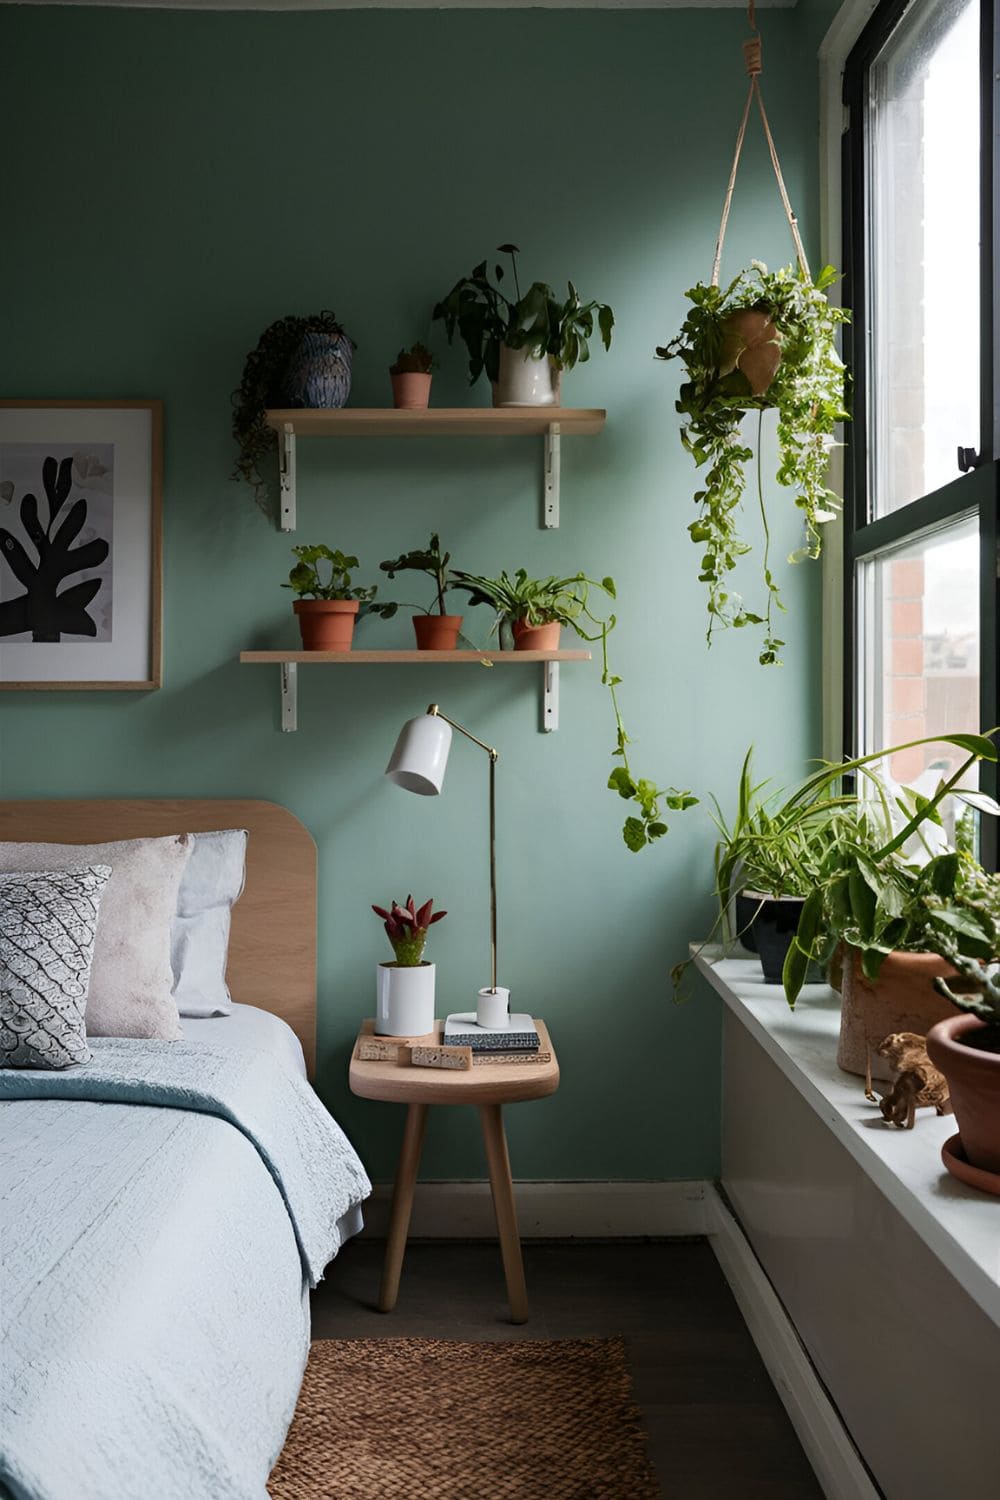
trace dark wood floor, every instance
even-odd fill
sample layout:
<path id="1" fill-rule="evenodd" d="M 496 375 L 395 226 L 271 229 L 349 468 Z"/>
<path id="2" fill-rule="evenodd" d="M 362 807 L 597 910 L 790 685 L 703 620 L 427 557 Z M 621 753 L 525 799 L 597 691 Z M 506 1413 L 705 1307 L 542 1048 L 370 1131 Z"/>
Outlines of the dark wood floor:
<path id="1" fill-rule="evenodd" d="M 498 1249 L 491 1243 L 414 1242 L 408 1248 L 396 1311 L 384 1316 L 375 1310 L 383 1242 L 360 1240 L 347 1244 L 313 1298 L 314 1338 L 431 1337 L 464 1340 L 625 1336 L 636 1396 L 644 1412 L 652 1456 L 667 1500 L 822 1500 L 820 1490 L 707 1243 L 700 1241 L 573 1243 L 527 1243 L 524 1250 L 531 1309 L 530 1323 L 518 1328 L 508 1322 Z"/>

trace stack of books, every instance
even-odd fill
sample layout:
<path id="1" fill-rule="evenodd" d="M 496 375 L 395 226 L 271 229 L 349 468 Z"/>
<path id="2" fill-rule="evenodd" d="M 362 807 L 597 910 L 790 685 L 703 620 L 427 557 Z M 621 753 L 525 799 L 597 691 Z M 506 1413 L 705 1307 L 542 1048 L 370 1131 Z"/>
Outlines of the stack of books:
<path id="1" fill-rule="evenodd" d="M 541 1049 L 539 1034 L 534 1020 L 525 1013 L 511 1014 L 506 1028 L 489 1029 L 478 1026 L 474 1012 L 451 1014 L 446 1018 L 442 1040 L 445 1046 L 471 1047 L 474 1065 L 506 1063 L 541 1063 L 551 1061 L 551 1051 Z"/>

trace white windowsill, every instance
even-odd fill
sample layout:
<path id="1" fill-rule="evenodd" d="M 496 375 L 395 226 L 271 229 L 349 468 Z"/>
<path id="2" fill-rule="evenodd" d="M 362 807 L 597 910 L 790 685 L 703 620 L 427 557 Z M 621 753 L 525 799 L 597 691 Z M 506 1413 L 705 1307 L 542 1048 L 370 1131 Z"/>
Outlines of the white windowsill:
<path id="1" fill-rule="evenodd" d="M 758 959 L 747 957 L 722 957 L 718 950 L 705 949 L 696 960 L 699 970 L 874 1183 L 985 1313 L 1000 1327 L 1000 1200 L 966 1187 L 946 1172 L 940 1157 L 941 1144 L 956 1131 L 954 1116 L 937 1117 L 933 1111 L 919 1110 L 915 1128 L 909 1131 L 885 1125 L 877 1108 L 864 1098 L 863 1081 L 841 1071 L 836 1065 L 840 997 L 826 985 L 806 985 L 793 1013 L 789 1011 L 780 986 L 763 983 Z"/>

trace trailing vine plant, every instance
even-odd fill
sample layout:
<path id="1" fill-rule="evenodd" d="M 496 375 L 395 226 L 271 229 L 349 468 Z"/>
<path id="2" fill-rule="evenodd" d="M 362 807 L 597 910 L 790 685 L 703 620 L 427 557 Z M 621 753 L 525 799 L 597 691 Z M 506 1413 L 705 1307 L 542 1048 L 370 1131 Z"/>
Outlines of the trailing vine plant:
<path id="1" fill-rule="evenodd" d="M 779 664 L 783 641 L 777 634 L 775 613 L 785 609 L 771 565 L 769 524 L 763 484 L 761 444 L 763 410 L 777 409 L 779 454 L 777 481 L 794 492 L 794 502 L 804 515 L 804 544 L 789 555 L 790 563 L 818 557 L 822 546 L 821 527 L 835 516 L 840 501 L 827 485 L 826 475 L 837 423 L 849 418 L 844 403 L 845 368 L 836 348 L 837 328 L 849 319 L 848 311 L 831 305 L 826 294 L 838 275 L 829 265 L 813 280 L 802 266 L 789 265 L 773 272 L 756 260 L 726 287 L 701 283 L 686 293 L 691 305 L 679 335 L 655 351 L 659 359 L 681 358 L 687 375 L 675 406 L 685 419 L 680 439 L 706 477 L 694 497 L 699 516 L 687 527 L 692 540 L 702 551 L 699 579 L 708 586 L 708 642 L 716 627 L 762 626 L 761 664 Z M 748 466 L 756 457 L 755 490 L 765 536 L 762 560 L 764 603 L 755 610 L 748 607 L 729 579 L 740 557 L 752 550 L 740 531 Z M 757 411 L 756 454 L 743 435 L 744 418 Z"/>
<path id="2" fill-rule="evenodd" d="M 246 357 L 239 387 L 232 394 L 233 413 L 232 430 L 239 451 L 230 479 L 249 483 L 260 508 L 267 510 L 269 479 L 265 471 L 277 449 L 277 435 L 265 422 L 265 411 L 285 404 L 284 382 L 292 357 L 305 334 L 320 332 L 334 337 L 346 333 L 333 312 L 325 310 L 316 314 L 304 316 L 287 316 L 271 324 L 261 335 L 255 347 Z"/>
<path id="3" fill-rule="evenodd" d="M 622 837 L 629 850 L 637 853 L 669 832 L 665 811 L 683 811 L 699 802 L 690 792 L 670 787 L 662 788 L 650 779 L 634 776 L 627 749 L 632 742 L 625 729 L 616 691 L 623 679 L 610 670 L 607 638 L 617 623 L 616 614 L 598 615 L 591 607 L 591 590 L 599 589 L 613 601 L 617 598 L 615 582 L 609 575 L 598 581 L 581 572 L 562 578 L 531 579 L 522 567 L 511 577 L 504 570 L 496 579 L 455 570 L 452 587 L 468 592 L 470 605 L 487 604 L 497 612 L 497 625 L 522 619 L 533 626 L 555 621 L 572 628 L 583 641 L 601 643 L 603 683 L 609 690 L 615 722 L 615 743 L 611 755 L 622 762 L 611 770 L 606 786 L 632 806 L 623 822 Z"/>

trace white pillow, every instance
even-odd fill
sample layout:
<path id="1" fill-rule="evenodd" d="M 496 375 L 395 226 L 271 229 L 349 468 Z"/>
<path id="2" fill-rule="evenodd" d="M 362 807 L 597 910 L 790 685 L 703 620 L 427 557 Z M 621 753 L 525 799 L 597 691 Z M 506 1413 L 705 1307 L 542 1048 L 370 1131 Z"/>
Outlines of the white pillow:
<path id="1" fill-rule="evenodd" d="M 174 977 L 173 996 L 181 1016 L 200 1017 L 231 1014 L 232 1000 L 225 980 L 232 908 L 244 889 L 248 832 L 243 828 L 192 834 L 193 848 L 181 881 L 171 938 L 171 961 Z"/>
<path id="2" fill-rule="evenodd" d="M 193 844 L 187 834 L 165 838 L 132 840 L 85 845 L 0 842 L 0 872 L 51 871 L 107 864 L 112 872 L 102 895 L 86 1010 L 87 1035 L 136 1037 L 175 1040 L 182 1037 L 176 1005 L 172 997 L 173 977 L 170 959 L 171 926 L 176 910 L 181 879 Z"/>

